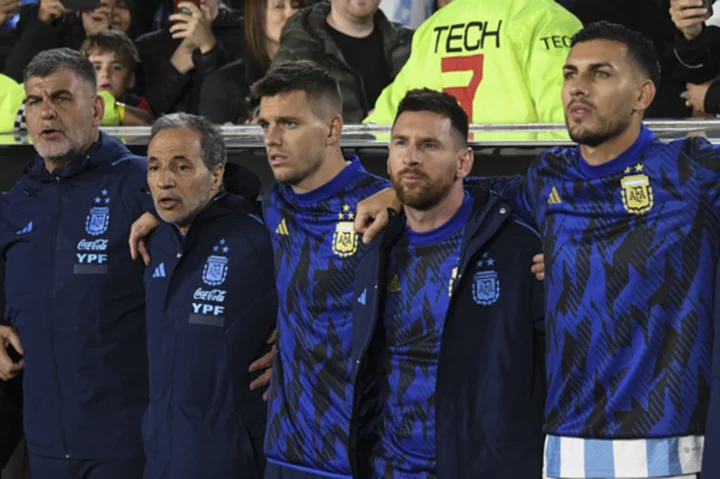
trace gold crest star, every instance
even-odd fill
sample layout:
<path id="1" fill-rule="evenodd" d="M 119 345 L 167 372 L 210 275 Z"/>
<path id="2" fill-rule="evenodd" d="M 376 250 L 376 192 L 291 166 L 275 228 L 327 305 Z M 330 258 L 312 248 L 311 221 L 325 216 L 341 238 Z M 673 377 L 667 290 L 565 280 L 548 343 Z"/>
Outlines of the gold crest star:
<path id="1" fill-rule="evenodd" d="M 643 165 L 641 164 L 639 164 L 635 166 L 635 171 L 638 172 L 642 172 L 643 168 Z"/>
<path id="2" fill-rule="evenodd" d="M 624 170 L 625 174 L 630 174 L 632 170 L 630 169 L 632 168 L 628 167 Z"/>
<path id="3" fill-rule="evenodd" d="M 343 213 L 338 213 L 338 218 L 339 220 L 343 220 L 344 218 L 344 217 Z"/>
<path id="4" fill-rule="evenodd" d="M 343 207 L 343 211 L 346 212 L 348 212 L 350 209 L 349 205 L 345 204 Z"/>
<path id="5" fill-rule="evenodd" d="M 349 220 L 353 220 L 354 218 L 354 214 L 352 213 L 348 213 L 348 218 Z"/>

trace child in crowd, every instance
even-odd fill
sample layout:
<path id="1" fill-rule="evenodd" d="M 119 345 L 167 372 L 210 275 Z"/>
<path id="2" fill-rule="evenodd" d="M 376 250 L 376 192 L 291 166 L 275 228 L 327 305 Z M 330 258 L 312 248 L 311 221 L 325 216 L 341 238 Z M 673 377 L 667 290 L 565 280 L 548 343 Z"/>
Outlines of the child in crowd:
<path id="1" fill-rule="evenodd" d="M 91 61 L 95 68 L 97 78 L 98 92 L 107 91 L 116 99 L 121 110 L 130 115 L 127 122 L 123 118 L 122 125 L 138 125 L 130 117 L 137 117 L 141 124 L 150 124 L 153 118 L 153 113 L 149 103 L 146 99 L 131 92 L 136 83 L 135 71 L 140 59 L 137 49 L 133 43 L 126 34 L 118 30 L 104 30 L 86 38 L 80 49 L 81 53 Z"/>

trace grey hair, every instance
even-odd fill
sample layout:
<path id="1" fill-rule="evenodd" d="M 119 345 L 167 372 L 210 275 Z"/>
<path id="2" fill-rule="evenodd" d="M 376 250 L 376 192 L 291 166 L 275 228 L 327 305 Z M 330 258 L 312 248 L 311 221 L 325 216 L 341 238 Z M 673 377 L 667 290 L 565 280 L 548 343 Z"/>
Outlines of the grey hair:
<path id="1" fill-rule="evenodd" d="M 210 121 L 203 117 L 186 113 L 180 112 L 164 115 L 153 124 L 151 131 L 150 142 L 158 134 L 164 130 L 180 128 L 189 128 L 194 130 L 201 135 L 201 146 L 204 162 L 208 170 L 212 171 L 219 165 L 225 165 L 227 160 L 227 155 L 226 146 L 222 136 Z"/>
<path id="2" fill-rule="evenodd" d="M 27 83 L 28 79 L 34 77 L 44 78 L 53 74 L 63 68 L 67 68 L 71 70 L 92 86 L 94 92 L 97 90 L 97 82 L 95 70 L 90 60 L 77 51 L 67 48 L 57 48 L 43 51 L 36 55 L 25 68 L 23 74 L 24 83 Z"/>

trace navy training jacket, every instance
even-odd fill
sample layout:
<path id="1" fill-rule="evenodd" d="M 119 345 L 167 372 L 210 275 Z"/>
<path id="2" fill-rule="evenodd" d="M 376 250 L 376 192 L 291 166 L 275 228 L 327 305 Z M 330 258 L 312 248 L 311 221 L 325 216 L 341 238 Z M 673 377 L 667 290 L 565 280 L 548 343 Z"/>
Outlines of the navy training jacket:
<path id="1" fill-rule="evenodd" d="M 541 251 L 541 242 L 536 231 L 515 216 L 509 206 L 490 193 L 474 193 L 474 206 L 463 237 L 458 274 L 455 281 L 442 335 L 436 390 L 436 429 L 437 477 L 441 479 L 541 479 L 543 463 L 543 410 L 546 393 L 544 350 L 544 301 L 543 286 L 530 272 L 533 256 Z M 371 427 L 381 408 L 379 402 L 382 373 L 379 369 L 384 342 L 382 309 L 387 286 L 385 276 L 386 262 L 392 247 L 403 234 L 404 224 L 400 217 L 392 212 L 390 223 L 382 236 L 374 242 L 358 266 L 353 317 L 352 357 L 354 370 L 355 390 L 350 442 L 350 455 L 354 478 L 371 478 L 370 455 L 376 436 Z M 485 252 L 496 261 L 494 270 L 476 268 L 476 264 Z"/>
<path id="2" fill-rule="evenodd" d="M 720 445 L 720 280 L 720 264 L 716 271 L 714 309 L 714 328 L 713 357 L 711 373 L 711 381 L 710 400 L 705 432 L 703 456 L 701 474 L 702 478 L 713 478 L 720 477 L 720 456 L 717 452 Z"/>
<path id="3" fill-rule="evenodd" d="M 148 343 L 150 386 L 150 403 L 143 421 L 143 436 L 147 460 L 145 479 L 261 478 L 264 471 L 263 441 L 266 422 L 266 405 L 262 398 L 264 390 L 249 391 L 251 378 L 247 367 L 264 351 L 266 339 L 276 322 L 277 308 L 272 249 L 269 235 L 260 218 L 253 214 L 254 206 L 237 196 L 220 192 L 193 221 L 184 243 L 175 226 L 165 223 L 160 226 L 148 243 L 152 261 L 146 271 Z"/>
<path id="4" fill-rule="evenodd" d="M 142 457 L 141 418 L 147 403 L 147 366 L 143 277 L 144 264 L 130 259 L 128 236 L 132 222 L 152 206 L 146 187 L 146 163 L 144 158 L 136 157 L 117 139 L 102 133 L 86 154 L 76 156 L 67 167 L 49 174 L 38 156 L 25 176 L 7 193 L 0 196 L 0 249 L 6 270 L 5 286 L 7 301 L 5 316 L 18 331 L 25 352 L 24 391 L 24 427 L 30 453 L 44 457 L 86 459 Z"/>

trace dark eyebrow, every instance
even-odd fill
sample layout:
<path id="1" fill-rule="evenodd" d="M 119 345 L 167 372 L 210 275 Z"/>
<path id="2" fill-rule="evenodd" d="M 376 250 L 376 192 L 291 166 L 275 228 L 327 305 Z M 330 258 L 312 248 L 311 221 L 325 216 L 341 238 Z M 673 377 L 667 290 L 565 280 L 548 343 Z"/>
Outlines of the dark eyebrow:
<path id="1" fill-rule="evenodd" d="M 299 118 L 290 116 L 277 116 L 279 117 L 274 117 L 275 122 L 292 121 L 298 123 L 301 121 Z M 258 116 L 256 120 L 258 122 L 264 122 L 269 123 L 269 120 L 262 116 Z"/>
<path id="2" fill-rule="evenodd" d="M 615 69 L 615 68 L 611 63 L 607 62 L 603 62 L 599 63 L 594 63 L 589 65 L 589 69 L 592 70 L 597 70 L 602 68 L 606 68 Z"/>
<path id="3" fill-rule="evenodd" d="M 607 62 L 601 62 L 599 63 L 593 63 L 588 66 L 588 70 L 594 71 L 603 68 L 607 68 L 616 69 L 611 63 Z M 578 70 L 576 66 L 571 64 L 567 64 L 563 66 L 563 70 L 567 70 L 576 71 Z"/>
<path id="4" fill-rule="evenodd" d="M 190 161 L 192 161 L 186 156 L 181 154 L 177 154 L 172 157 L 171 160 Z M 148 158 L 148 163 L 152 161 L 159 161 L 159 160 L 156 156 L 152 156 Z"/>
<path id="5" fill-rule="evenodd" d="M 432 137 L 428 136 L 429 137 L 422 137 L 418 139 L 418 143 L 428 142 L 432 142 L 441 143 L 440 139 L 436 137 Z M 394 140 L 397 139 L 408 140 L 410 136 L 403 134 L 393 134 L 391 138 Z"/>
<path id="6" fill-rule="evenodd" d="M 50 98 L 53 100 L 59 98 L 59 97 L 64 95 L 68 95 L 72 97 L 73 95 L 71 91 L 64 89 L 63 90 L 59 90 L 55 91 L 50 94 Z"/>

